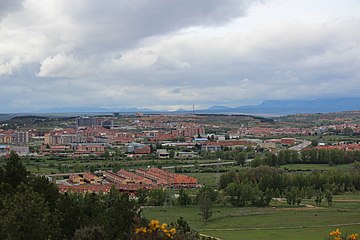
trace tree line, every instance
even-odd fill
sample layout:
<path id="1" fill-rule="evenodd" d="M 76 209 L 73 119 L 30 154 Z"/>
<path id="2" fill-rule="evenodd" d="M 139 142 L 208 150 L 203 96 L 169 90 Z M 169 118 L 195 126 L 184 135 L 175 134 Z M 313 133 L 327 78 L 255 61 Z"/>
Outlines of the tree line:
<path id="1" fill-rule="evenodd" d="M 310 148 L 302 150 L 300 153 L 298 151 L 292 150 L 287 149 L 276 152 L 267 152 L 263 154 L 258 154 L 255 158 L 250 164 L 254 167 L 266 164 L 270 166 L 281 166 L 279 165 L 298 163 L 303 164 L 328 164 L 333 165 L 354 163 L 352 162 L 360 161 L 360 151 L 346 151 L 338 149 L 325 149 Z"/>
<path id="2" fill-rule="evenodd" d="M 274 167 L 263 165 L 253 168 L 249 168 L 238 172 L 232 171 L 222 174 L 220 177 L 218 191 L 209 186 L 205 186 L 197 191 L 190 195 L 188 190 L 180 189 L 178 199 L 171 199 L 171 204 L 185 207 L 189 205 L 198 205 L 203 220 L 206 221 L 211 217 L 212 213 L 211 209 L 214 204 L 219 204 L 223 206 L 230 204 L 235 207 L 255 206 L 256 207 L 268 206 L 273 198 L 278 197 L 285 198 L 290 205 L 300 205 L 303 199 L 313 199 L 315 204 L 318 205 L 325 201 L 331 206 L 333 195 L 340 194 L 349 191 L 360 191 L 360 162 L 351 164 L 350 171 L 346 172 L 336 169 L 325 171 L 314 170 L 310 172 L 290 172 Z M 167 196 L 167 191 L 162 189 L 156 189 L 148 191 L 142 189 L 138 195 L 138 200 L 140 204 L 161 206 L 166 204 Z"/>
<path id="3" fill-rule="evenodd" d="M 336 169 L 325 171 L 314 170 L 310 172 L 288 172 L 284 170 L 266 165 L 262 165 L 255 168 L 249 168 L 239 172 L 233 171 L 221 174 L 219 182 L 219 188 L 216 190 L 209 186 L 205 186 L 190 195 L 188 190 L 180 189 L 178 199 L 170 199 L 166 197 L 168 192 L 162 189 L 156 189 L 148 191 L 144 190 L 139 191 L 138 200 L 140 204 L 161 206 L 166 204 L 166 200 L 172 201 L 171 204 L 185 207 L 189 205 L 198 205 L 203 220 L 206 221 L 211 217 L 212 213 L 211 209 L 214 204 L 219 204 L 225 206 L 229 204 L 235 207 L 253 206 L 258 207 L 268 206 L 273 198 L 285 198 L 290 205 L 300 205 L 303 199 L 313 199 L 315 204 L 320 205 L 324 200 L 327 204 L 332 205 L 333 195 L 340 194 L 349 191 L 360 191 L 360 162 L 356 162 L 351 165 L 350 170 L 346 172 Z"/>
<path id="4" fill-rule="evenodd" d="M 324 198 L 331 204 L 333 195 L 343 193 L 347 191 L 351 191 L 360 190 L 360 162 L 355 162 L 351 167 L 349 172 L 344 172 L 337 169 L 324 172 L 314 170 L 308 173 L 290 173 L 280 169 L 268 166 L 261 166 L 240 172 L 229 172 L 221 175 L 219 183 L 219 189 L 225 192 L 228 197 L 231 204 L 239 207 L 251 204 L 255 206 L 264 206 L 269 204 L 270 200 L 274 197 L 285 197 L 290 205 L 300 204 L 302 199 L 306 198 L 310 199 L 314 197 L 316 204 L 320 204 Z"/>

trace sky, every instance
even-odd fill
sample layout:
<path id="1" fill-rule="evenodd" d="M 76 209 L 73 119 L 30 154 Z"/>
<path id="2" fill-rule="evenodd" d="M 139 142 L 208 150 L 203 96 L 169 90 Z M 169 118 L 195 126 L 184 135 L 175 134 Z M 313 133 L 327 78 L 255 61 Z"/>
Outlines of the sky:
<path id="1" fill-rule="evenodd" d="M 233 107 L 256 104 L 266 100 L 309 99 L 350 96 L 355 97 L 360 96 L 360 1 L 356 0 L 164 0 L 135 0 L 127 1 L 105 0 L 0 0 L 0 112 L 33 112 L 58 107 L 148 108 L 156 110 L 192 109 L 193 103 L 198 109 L 218 105 Z"/>

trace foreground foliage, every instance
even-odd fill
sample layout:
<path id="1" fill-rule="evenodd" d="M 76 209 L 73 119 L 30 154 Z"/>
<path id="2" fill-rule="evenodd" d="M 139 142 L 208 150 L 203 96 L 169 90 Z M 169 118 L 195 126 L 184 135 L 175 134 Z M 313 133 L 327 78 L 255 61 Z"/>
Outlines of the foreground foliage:
<path id="1" fill-rule="evenodd" d="M 357 233 L 353 233 L 348 236 L 347 235 L 343 236 L 342 235 L 342 234 L 339 229 L 334 230 L 336 231 L 331 231 L 329 234 L 330 236 L 329 240 L 356 240 L 358 239 L 358 235 Z"/>
<path id="2" fill-rule="evenodd" d="M 173 239 L 177 230 L 174 228 L 169 228 L 167 224 L 166 223 L 160 224 L 158 220 L 151 220 L 151 222 L 146 227 L 142 227 L 136 228 L 135 233 L 132 239 L 134 240 L 147 239 L 155 239 L 160 240 Z"/>
<path id="3" fill-rule="evenodd" d="M 56 186 L 43 177 L 31 175 L 27 172 L 15 153 L 12 153 L 4 168 L 0 168 L 0 216 L 0 239 L 26 239 L 28 240 L 49 239 L 128 239 L 132 236 L 132 231 L 137 221 L 141 221 L 138 213 L 139 207 L 134 201 L 130 200 L 128 195 L 119 193 L 115 188 L 112 188 L 109 194 L 96 194 L 92 193 L 80 194 L 71 193 L 60 194 Z"/>

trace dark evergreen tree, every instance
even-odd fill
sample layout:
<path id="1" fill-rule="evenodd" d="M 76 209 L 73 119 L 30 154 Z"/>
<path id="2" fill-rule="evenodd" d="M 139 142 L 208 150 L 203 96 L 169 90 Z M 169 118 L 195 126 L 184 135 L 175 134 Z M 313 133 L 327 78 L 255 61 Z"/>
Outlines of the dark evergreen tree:
<path id="1" fill-rule="evenodd" d="M 27 177 L 29 173 L 28 173 L 26 169 L 22 164 L 17 154 L 13 151 L 11 151 L 10 156 L 7 160 L 6 164 L 4 168 L 3 178 L 3 182 L 10 184 L 14 188 L 22 183 L 27 181 Z"/>
<path id="2" fill-rule="evenodd" d="M 8 239 L 31 240 L 53 239 L 53 233 L 58 230 L 53 228 L 56 227 L 50 225 L 51 221 L 51 217 L 49 209 L 43 197 L 28 187 L 23 186 L 24 189 L 12 195 L 8 195 L 4 200 L 3 206 L 0 212 L 1 217 L 0 220 L 0 239 Z"/>

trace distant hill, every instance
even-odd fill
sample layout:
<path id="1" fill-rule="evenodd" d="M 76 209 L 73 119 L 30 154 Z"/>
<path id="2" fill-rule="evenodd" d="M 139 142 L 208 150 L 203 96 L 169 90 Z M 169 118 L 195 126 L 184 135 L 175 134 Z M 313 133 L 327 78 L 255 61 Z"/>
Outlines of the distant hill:
<path id="1" fill-rule="evenodd" d="M 264 101 L 258 105 L 254 105 L 235 107 L 219 106 L 215 105 L 206 109 L 196 109 L 195 114 L 240 114 L 264 116 L 281 116 L 300 113 L 323 113 L 347 111 L 360 110 L 360 97 L 349 97 L 347 98 L 337 98 L 306 100 L 270 100 Z M 109 108 L 103 107 L 56 107 L 32 112 L 27 114 L 28 115 L 32 114 L 56 116 L 67 116 L 86 115 L 90 116 L 116 112 L 125 114 L 128 113 L 142 112 L 147 113 L 171 113 L 184 114 L 188 113 L 190 114 L 194 111 L 190 110 L 179 109 L 175 111 L 157 111 L 145 108 L 140 109 L 136 108 L 119 108 L 113 107 Z M 0 121 L 8 119 L 15 116 L 23 115 L 25 114 L 0 114 Z"/>
<path id="2" fill-rule="evenodd" d="M 231 109 L 231 107 L 223 106 L 219 106 L 215 105 L 215 106 L 210 107 L 206 110 L 217 111 L 222 111 L 226 110 L 224 111 Z"/>
<path id="3" fill-rule="evenodd" d="M 3 121 L 5 121 L 11 119 L 13 116 L 14 118 L 14 115 L 8 114 L 0 114 L 0 122 Z"/>
<path id="4" fill-rule="evenodd" d="M 268 114 L 280 115 L 284 115 L 300 113 L 322 113 L 335 112 L 355 110 L 360 110 L 360 98 L 337 98 L 335 99 L 325 99 L 303 100 L 274 100 L 264 101 L 258 105 L 248 106 L 244 106 L 233 108 L 219 108 L 215 106 L 209 108 L 205 110 L 200 110 L 196 112 L 217 113 L 232 113 L 259 114 L 263 115 Z"/>

